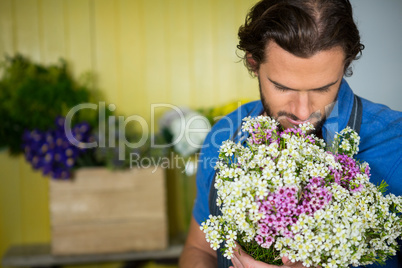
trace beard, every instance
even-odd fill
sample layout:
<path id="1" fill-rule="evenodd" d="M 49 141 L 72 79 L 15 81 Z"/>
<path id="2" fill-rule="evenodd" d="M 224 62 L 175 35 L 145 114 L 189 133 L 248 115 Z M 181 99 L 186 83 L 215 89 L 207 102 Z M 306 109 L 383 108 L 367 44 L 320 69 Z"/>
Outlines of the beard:
<path id="1" fill-rule="evenodd" d="M 319 137 L 322 137 L 322 128 L 327 118 L 331 112 L 334 106 L 337 95 L 334 101 L 330 104 L 326 106 L 324 115 L 320 110 L 314 112 L 309 116 L 308 120 L 315 121 L 313 124 L 314 129 L 307 134 L 314 134 Z M 279 111 L 276 117 L 272 112 L 267 101 L 266 100 L 261 87 L 260 79 L 258 78 L 259 85 L 260 97 L 264 110 L 265 114 L 275 119 L 279 124 L 282 129 L 287 129 L 280 122 L 281 118 L 287 117 L 293 120 L 298 121 L 302 121 L 296 115 L 283 111 Z"/>

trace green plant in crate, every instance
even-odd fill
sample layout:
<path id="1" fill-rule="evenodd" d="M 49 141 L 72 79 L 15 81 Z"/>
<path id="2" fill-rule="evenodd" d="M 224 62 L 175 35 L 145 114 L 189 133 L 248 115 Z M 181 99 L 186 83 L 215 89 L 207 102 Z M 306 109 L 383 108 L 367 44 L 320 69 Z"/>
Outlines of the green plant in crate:
<path id="1" fill-rule="evenodd" d="M 82 83 L 76 82 L 72 77 L 67 68 L 67 63 L 61 60 L 58 64 L 45 66 L 31 62 L 29 59 L 21 55 L 17 55 L 13 57 L 7 57 L 0 65 L 2 76 L 0 83 L 0 112 L 2 116 L 2 124 L 0 124 L 0 146 L 7 146 L 12 154 L 22 153 L 21 138 L 25 130 L 31 129 L 45 130 L 53 127 L 55 118 L 61 115 L 65 115 L 70 108 L 79 103 L 90 102 L 90 91 L 88 86 Z M 90 120 L 89 114 L 78 113 L 75 118 L 77 121 L 85 119 Z"/>

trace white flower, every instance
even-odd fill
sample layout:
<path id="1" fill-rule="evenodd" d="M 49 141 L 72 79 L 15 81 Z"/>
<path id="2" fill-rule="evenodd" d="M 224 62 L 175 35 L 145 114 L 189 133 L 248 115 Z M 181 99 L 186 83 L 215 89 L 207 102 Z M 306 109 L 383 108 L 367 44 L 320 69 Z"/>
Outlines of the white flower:
<path id="1" fill-rule="evenodd" d="M 341 146 L 342 149 L 346 151 L 350 150 L 351 147 L 349 142 L 347 140 L 343 140 Z"/>
<path id="2" fill-rule="evenodd" d="M 339 266 L 337 265 L 338 261 L 335 259 L 329 258 L 331 259 L 328 259 L 327 265 L 324 267 L 334 268 Z"/>
<path id="3" fill-rule="evenodd" d="M 227 259 L 231 259 L 233 256 L 233 251 L 228 249 L 226 250 L 225 251 L 223 256 L 227 258 Z"/>
<path id="4" fill-rule="evenodd" d="M 219 241 L 216 241 L 216 240 L 211 243 L 211 248 L 213 248 L 214 250 L 218 250 L 216 249 L 220 248 L 220 246 Z"/>
<path id="5" fill-rule="evenodd" d="M 328 241 L 324 243 L 323 246 L 326 251 L 330 251 L 331 247 L 332 249 L 332 244 Z"/>
<path id="6" fill-rule="evenodd" d="M 227 236 L 226 234 L 226 238 L 232 240 L 236 240 L 237 236 L 236 232 L 232 230 L 229 230 Z"/>
<path id="7" fill-rule="evenodd" d="M 305 241 L 303 250 L 307 252 L 312 252 L 314 248 L 314 247 L 311 241 Z"/>

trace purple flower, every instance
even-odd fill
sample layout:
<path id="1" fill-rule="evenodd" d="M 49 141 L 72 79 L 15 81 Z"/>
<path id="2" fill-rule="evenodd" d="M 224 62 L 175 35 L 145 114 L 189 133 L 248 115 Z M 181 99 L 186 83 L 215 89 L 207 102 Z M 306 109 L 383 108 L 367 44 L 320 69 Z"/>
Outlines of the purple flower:
<path id="1" fill-rule="evenodd" d="M 265 239 L 266 242 L 272 244 L 274 240 L 274 238 L 270 236 L 267 236 Z"/>
<path id="2" fill-rule="evenodd" d="M 262 223 L 260 223 L 259 226 L 259 234 L 263 236 L 266 236 L 269 232 L 270 229 L 269 228 L 266 224 Z"/>
<path id="3" fill-rule="evenodd" d="M 358 187 L 357 188 L 353 186 L 353 181 L 356 176 L 361 173 L 357 164 L 356 162 L 357 161 L 352 158 L 348 156 L 343 154 L 338 154 L 340 155 L 335 155 L 335 159 L 341 164 L 342 170 L 338 171 L 333 169 L 330 169 L 331 173 L 334 177 L 335 178 L 335 182 L 337 183 L 346 189 L 350 191 L 359 191 L 362 189 Z M 363 172 L 367 175 L 367 169 Z"/>
<path id="4" fill-rule="evenodd" d="M 75 164 L 77 159 L 84 151 L 84 150 L 71 144 L 67 138 L 64 129 L 64 124 L 65 120 L 62 116 L 55 119 L 55 128 L 44 132 L 37 130 L 30 131 L 26 130 L 23 135 L 23 146 L 26 160 L 29 161 L 34 169 L 41 169 L 44 175 L 49 175 L 54 178 L 65 179 L 71 177 L 71 171 Z M 88 142 L 91 138 L 89 124 L 82 122 L 73 127 L 72 131 L 75 138 L 83 142 Z"/>
<path id="5" fill-rule="evenodd" d="M 255 238 L 255 241 L 260 245 L 262 245 L 264 243 L 264 239 L 261 235 L 257 235 Z"/>
<path id="6" fill-rule="evenodd" d="M 303 213 L 304 213 L 304 209 L 300 206 L 296 208 L 295 213 L 297 216 L 298 216 Z"/>

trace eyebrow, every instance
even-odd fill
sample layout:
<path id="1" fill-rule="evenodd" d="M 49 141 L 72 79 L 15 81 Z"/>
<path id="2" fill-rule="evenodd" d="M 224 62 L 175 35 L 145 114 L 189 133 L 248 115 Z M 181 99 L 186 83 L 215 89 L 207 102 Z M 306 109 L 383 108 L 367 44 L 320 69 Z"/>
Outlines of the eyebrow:
<path id="1" fill-rule="evenodd" d="M 339 81 L 339 79 L 334 82 L 328 84 L 324 86 L 317 88 L 307 90 L 309 91 L 318 91 L 323 90 L 335 84 Z M 268 79 L 269 81 L 276 85 L 276 86 L 287 90 L 291 90 L 296 91 L 296 89 L 293 89 L 283 85 L 275 81 L 270 79 L 269 77 Z"/>

